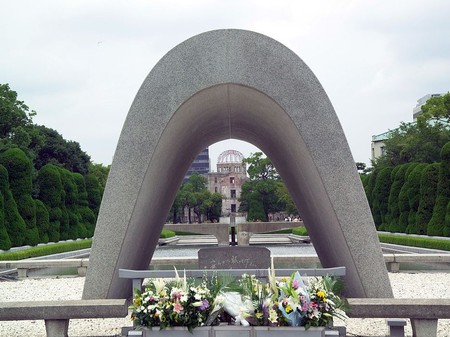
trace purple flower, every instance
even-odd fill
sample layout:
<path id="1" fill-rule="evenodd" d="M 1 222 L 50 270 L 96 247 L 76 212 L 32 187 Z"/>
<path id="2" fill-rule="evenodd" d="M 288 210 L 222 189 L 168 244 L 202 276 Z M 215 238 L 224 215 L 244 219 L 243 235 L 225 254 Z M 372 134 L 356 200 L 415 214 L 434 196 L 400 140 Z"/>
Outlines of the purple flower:
<path id="1" fill-rule="evenodd" d="M 202 301 L 202 305 L 198 308 L 202 311 L 205 310 L 209 307 L 209 303 L 207 299 L 203 299 Z"/>
<path id="2" fill-rule="evenodd" d="M 298 280 L 294 280 L 292 284 L 293 288 L 294 289 L 298 289 L 299 287 L 299 281 Z"/>

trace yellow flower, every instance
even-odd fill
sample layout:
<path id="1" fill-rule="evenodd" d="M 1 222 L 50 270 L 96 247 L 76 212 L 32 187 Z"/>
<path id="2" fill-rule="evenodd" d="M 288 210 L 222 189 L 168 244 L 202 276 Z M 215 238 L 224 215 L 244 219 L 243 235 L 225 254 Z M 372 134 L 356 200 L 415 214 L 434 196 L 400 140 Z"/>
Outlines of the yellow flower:
<path id="1" fill-rule="evenodd" d="M 288 304 L 285 308 L 286 313 L 289 313 L 293 311 L 292 307 Z"/>
<path id="2" fill-rule="evenodd" d="M 323 299 L 324 300 L 326 296 L 326 294 L 322 291 L 318 291 L 317 294 L 317 296 Z"/>

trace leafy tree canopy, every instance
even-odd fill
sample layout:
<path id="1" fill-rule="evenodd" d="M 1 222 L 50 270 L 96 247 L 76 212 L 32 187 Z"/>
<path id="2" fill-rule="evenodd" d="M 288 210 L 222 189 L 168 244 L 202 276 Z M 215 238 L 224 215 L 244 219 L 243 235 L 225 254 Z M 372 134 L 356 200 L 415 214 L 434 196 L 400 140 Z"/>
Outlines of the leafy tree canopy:
<path id="1" fill-rule="evenodd" d="M 16 92 L 11 90 L 8 84 L 0 84 L 0 138 L 7 138 L 11 137 L 15 128 L 21 127 L 25 127 L 32 124 L 32 118 L 36 113 L 33 111 L 29 112 L 28 106 L 24 104 L 24 102 L 18 100 Z"/>
<path id="2" fill-rule="evenodd" d="M 385 145 L 386 155 L 378 159 L 374 164 L 375 167 L 395 166 L 406 163 L 414 162 L 431 163 L 440 161 L 440 153 L 442 148 L 450 139 L 450 93 L 443 96 L 430 98 L 422 107 L 423 113 L 417 117 L 417 122 L 407 123 L 401 123 L 398 128 L 390 132 L 390 137 L 384 141 Z"/>
<path id="3" fill-rule="evenodd" d="M 248 164 L 247 172 L 249 176 L 250 180 L 265 180 L 269 179 L 274 180 L 279 180 L 280 178 L 278 173 L 275 167 L 272 163 L 270 159 L 266 157 L 263 157 L 263 152 L 252 153 L 249 157 L 243 160 L 244 163 Z"/>
<path id="4" fill-rule="evenodd" d="M 32 117 L 37 114 L 33 111 L 29 112 L 29 107 L 22 102 L 18 100 L 16 92 L 10 89 L 8 84 L 0 84 L 0 151 L 4 151 L 10 148 L 19 147 L 32 160 L 35 170 L 38 170 L 45 165 L 51 163 L 65 168 L 72 172 L 76 172 L 86 175 L 88 172 L 88 166 L 90 162 L 90 157 L 81 149 L 78 142 L 65 140 L 57 131 L 41 125 L 33 124 Z"/>
<path id="5" fill-rule="evenodd" d="M 428 121 L 433 120 L 437 122 L 444 122 L 450 125 L 450 93 L 444 94 L 446 95 L 431 98 L 421 107 L 422 113 L 417 117 L 418 121 Z"/>

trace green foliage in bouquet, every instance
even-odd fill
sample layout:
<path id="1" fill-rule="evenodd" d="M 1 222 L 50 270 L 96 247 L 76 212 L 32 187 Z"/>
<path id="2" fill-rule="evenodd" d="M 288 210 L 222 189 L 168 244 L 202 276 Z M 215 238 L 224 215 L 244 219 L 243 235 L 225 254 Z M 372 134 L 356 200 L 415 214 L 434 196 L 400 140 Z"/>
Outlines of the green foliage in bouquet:
<path id="1" fill-rule="evenodd" d="M 236 279 L 228 275 L 224 275 L 209 277 L 204 276 L 199 285 L 190 279 L 176 277 L 176 280 L 151 279 L 143 292 L 136 290 L 133 303 L 130 307 L 135 326 L 150 327 L 158 326 L 162 329 L 175 326 L 186 326 L 191 332 L 194 327 L 224 323 L 247 326 L 295 326 L 316 327 L 332 325 L 333 317 L 346 318 L 344 300 L 338 296 L 339 286 L 338 279 L 332 277 L 314 278 L 308 284 L 302 280 L 298 272 L 293 274 L 288 278 L 277 280 L 272 270 L 268 282 L 263 282 L 252 275 L 245 274 L 240 278 Z"/>

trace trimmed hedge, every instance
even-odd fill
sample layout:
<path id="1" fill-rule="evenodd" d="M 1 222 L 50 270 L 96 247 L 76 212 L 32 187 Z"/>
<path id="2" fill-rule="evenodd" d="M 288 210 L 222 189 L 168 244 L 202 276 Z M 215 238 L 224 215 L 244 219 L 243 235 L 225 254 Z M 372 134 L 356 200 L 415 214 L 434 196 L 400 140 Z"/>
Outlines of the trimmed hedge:
<path id="1" fill-rule="evenodd" d="M 375 224 L 377 228 L 381 230 L 386 227 L 386 216 L 388 212 L 388 201 L 390 192 L 391 182 L 391 175 L 393 168 L 389 167 L 384 168 L 378 173 L 372 193 L 372 211 Z"/>
<path id="2" fill-rule="evenodd" d="M 439 179 L 437 189 L 436 199 L 432 217 L 428 225 L 427 234 L 435 236 L 449 236 L 450 234 L 445 222 L 447 207 L 450 201 L 450 142 L 443 146 L 441 153 L 441 160 L 439 174 Z"/>
<path id="3" fill-rule="evenodd" d="M 83 240 L 72 242 L 61 243 L 51 244 L 43 246 L 32 247 L 30 248 L 12 252 L 7 252 L 0 254 L 0 260 L 18 260 L 49 255 L 54 254 L 72 251 L 90 248 L 92 243 L 91 239 L 87 240 Z"/>
<path id="4" fill-rule="evenodd" d="M 301 236 L 307 236 L 308 234 L 308 232 L 306 228 L 304 227 L 297 227 L 292 229 L 292 234 L 293 234 Z"/>
<path id="5" fill-rule="evenodd" d="M 17 251 L 10 252 L 0 253 L 0 260 L 4 261 L 9 260 L 18 260 L 49 255 L 54 254 L 67 252 L 90 248 L 92 244 L 92 239 L 88 239 L 84 240 L 80 240 L 72 242 L 57 243 L 29 248 Z M 176 235 L 174 231 L 168 230 L 163 229 L 161 233 L 160 238 L 168 238 L 172 237 Z"/>
<path id="6" fill-rule="evenodd" d="M 442 250 L 450 251 L 450 240 L 441 239 L 433 238 L 420 237 L 408 236 L 392 235 L 386 234 L 378 234 L 380 242 L 387 243 L 416 247 L 435 249 Z"/>
<path id="7" fill-rule="evenodd" d="M 160 235 L 160 238 L 165 238 L 163 239 L 173 237 L 177 234 L 174 231 L 170 230 L 163 229 Z"/>

